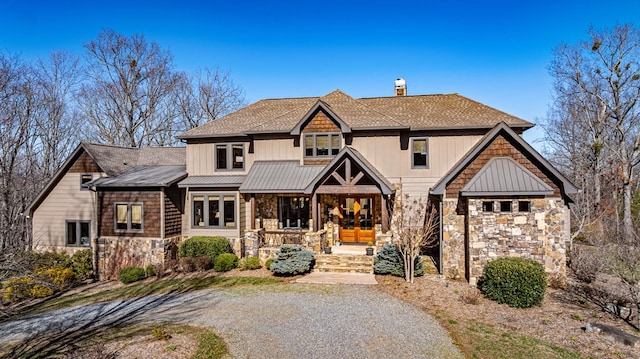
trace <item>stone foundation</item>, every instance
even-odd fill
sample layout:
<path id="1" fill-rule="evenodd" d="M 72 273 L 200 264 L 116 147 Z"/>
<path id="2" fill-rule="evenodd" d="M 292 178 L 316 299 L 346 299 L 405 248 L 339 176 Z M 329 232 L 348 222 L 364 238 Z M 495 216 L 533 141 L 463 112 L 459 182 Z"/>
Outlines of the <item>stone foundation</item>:
<path id="1" fill-rule="evenodd" d="M 454 279 L 466 278 L 470 284 L 475 285 L 482 274 L 484 266 L 488 261 L 501 257 L 518 257 L 535 260 L 543 264 L 546 272 L 566 275 L 566 255 L 565 242 L 567 238 L 565 218 L 569 215 L 561 199 L 553 198 L 522 199 L 530 202 L 530 212 L 511 211 L 500 212 L 500 201 L 510 201 L 512 209 L 518 209 L 518 199 L 507 199 L 499 200 L 488 198 L 473 198 L 461 203 L 456 199 L 444 199 L 442 212 L 443 227 L 442 240 L 443 273 L 447 278 Z M 494 212 L 483 212 L 483 202 L 494 202 Z"/>
<path id="2" fill-rule="evenodd" d="M 144 268 L 149 265 L 154 265 L 163 264 L 167 261 L 173 259 L 177 259 L 177 246 L 180 240 L 179 236 L 166 239 L 148 238 L 131 238 L 109 237 L 102 237 L 97 240 L 98 246 L 98 276 L 100 280 L 104 280 L 113 279 L 117 276 L 120 269 L 130 266 L 138 266 Z"/>

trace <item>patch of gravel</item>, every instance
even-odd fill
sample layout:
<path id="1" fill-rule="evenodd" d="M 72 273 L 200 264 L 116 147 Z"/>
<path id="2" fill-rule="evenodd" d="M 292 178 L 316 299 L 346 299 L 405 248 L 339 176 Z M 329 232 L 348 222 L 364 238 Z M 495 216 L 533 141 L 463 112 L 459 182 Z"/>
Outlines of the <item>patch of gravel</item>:
<path id="1" fill-rule="evenodd" d="M 432 317 L 419 309 L 368 286 L 345 285 L 288 284 L 205 290 L 176 295 L 152 296 L 131 300 L 95 304 L 48 313 L 16 321 L 0 324 L 0 346 L 13 340 L 28 340 L 52 331 L 61 332 L 87 326 L 107 326 L 149 322 L 169 322 L 208 327 L 224 338 L 233 357 L 244 358 L 380 358 L 384 357 L 403 358 L 462 358 L 462 354 L 452 343 L 450 336 Z"/>

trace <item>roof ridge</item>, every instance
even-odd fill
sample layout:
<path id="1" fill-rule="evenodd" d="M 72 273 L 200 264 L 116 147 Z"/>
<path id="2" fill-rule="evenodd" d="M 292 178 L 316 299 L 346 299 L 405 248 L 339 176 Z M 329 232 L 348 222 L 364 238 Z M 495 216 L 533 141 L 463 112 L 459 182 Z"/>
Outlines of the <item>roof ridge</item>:
<path id="1" fill-rule="evenodd" d="M 402 126 L 403 124 L 393 117 L 381 112 L 373 107 L 366 104 L 361 101 L 361 99 L 355 98 L 345 93 L 338 89 L 320 98 L 321 102 L 324 97 L 330 96 L 328 95 L 335 93 L 339 93 L 344 95 L 351 100 L 352 100 L 357 104 L 366 108 L 382 116 L 383 117 L 388 119 L 397 124 Z M 330 103 L 323 101 L 325 103 L 331 107 Z"/>
<path id="2" fill-rule="evenodd" d="M 460 97 L 459 93 L 436 93 L 432 94 L 421 94 L 417 95 L 395 96 L 396 95 L 383 96 L 363 97 L 357 98 L 362 100 L 373 99 L 377 99 L 398 98 L 410 98 L 425 97 L 442 96 L 446 96 L 459 95 Z"/>

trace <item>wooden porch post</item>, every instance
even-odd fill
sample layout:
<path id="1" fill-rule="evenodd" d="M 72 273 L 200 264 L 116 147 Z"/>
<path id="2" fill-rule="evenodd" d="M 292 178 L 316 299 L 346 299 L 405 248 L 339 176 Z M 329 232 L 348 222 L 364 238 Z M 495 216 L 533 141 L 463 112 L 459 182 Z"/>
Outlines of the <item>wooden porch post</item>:
<path id="1" fill-rule="evenodd" d="M 319 211 L 318 206 L 319 206 L 317 198 L 318 195 L 314 192 L 312 195 L 312 222 L 314 226 L 314 231 L 318 231 L 319 229 L 319 220 L 318 215 Z"/>
<path id="2" fill-rule="evenodd" d="M 385 195 L 381 193 L 380 198 L 381 196 L 381 204 L 382 232 L 385 233 L 389 230 L 389 215 L 387 205 L 387 200 Z"/>
<path id="3" fill-rule="evenodd" d="M 250 196 L 250 210 L 251 216 L 250 220 L 251 226 L 250 224 L 250 229 L 255 229 L 255 218 L 256 220 L 255 211 L 255 196 L 256 195 L 252 194 Z"/>

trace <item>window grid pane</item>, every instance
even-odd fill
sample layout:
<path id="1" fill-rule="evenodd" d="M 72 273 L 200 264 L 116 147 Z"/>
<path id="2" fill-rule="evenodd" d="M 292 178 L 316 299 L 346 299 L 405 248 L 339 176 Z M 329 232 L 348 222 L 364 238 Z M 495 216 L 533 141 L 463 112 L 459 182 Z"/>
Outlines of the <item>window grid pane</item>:
<path id="1" fill-rule="evenodd" d="M 232 161 L 232 165 L 234 169 L 241 169 L 245 166 L 243 166 L 244 161 L 243 154 L 243 145 L 239 144 L 235 145 L 232 145 L 232 153 L 233 157 Z"/>
<path id="2" fill-rule="evenodd" d="M 216 145 L 216 169 L 227 169 L 227 146 L 225 145 Z"/>
<path id="3" fill-rule="evenodd" d="M 319 156 L 328 156 L 329 154 L 329 140 L 328 135 L 316 135 L 316 155 Z"/>
<path id="4" fill-rule="evenodd" d="M 220 222 L 220 218 L 219 197 L 217 196 L 210 196 L 209 198 L 208 196 L 209 216 L 209 226 L 219 226 Z"/>
<path id="5" fill-rule="evenodd" d="M 131 229 L 134 230 L 141 230 L 142 228 L 142 205 L 138 204 L 132 204 L 131 207 Z"/>
<path id="6" fill-rule="evenodd" d="M 413 166 L 419 167 L 420 166 L 427 166 L 427 139 L 413 139 Z"/>
<path id="7" fill-rule="evenodd" d="M 234 227 L 235 225 L 235 197 L 231 196 L 231 197 L 224 196 L 224 206 L 223 210 L 224 218 L 224 225 L 227 227 Z"/>
<path id="8" fill-rule="evenodd" d="M 128 224 L 128 219 L 127 217 L 128 213 L 128 209 L 126 204 L 117 204 L 116 207 L 116 229 L 121 230 L 126 230 L 128 229 L 127 222 Z"/>
<path id="9" fill-rule="evenodd" d="M 67 244 L 70 245 L 75 245 L 77 244 L 77 240 L 76 235 L 77 235 L 76 230 L 76 222 L 67 222 Z"/>

